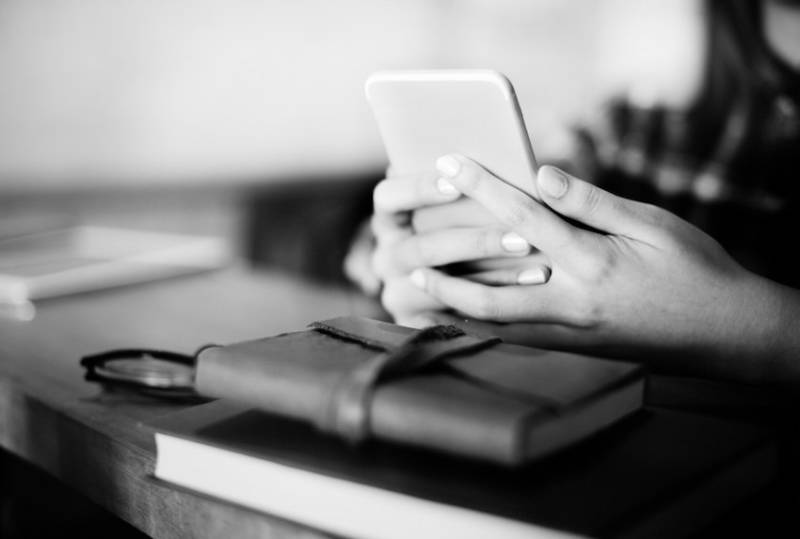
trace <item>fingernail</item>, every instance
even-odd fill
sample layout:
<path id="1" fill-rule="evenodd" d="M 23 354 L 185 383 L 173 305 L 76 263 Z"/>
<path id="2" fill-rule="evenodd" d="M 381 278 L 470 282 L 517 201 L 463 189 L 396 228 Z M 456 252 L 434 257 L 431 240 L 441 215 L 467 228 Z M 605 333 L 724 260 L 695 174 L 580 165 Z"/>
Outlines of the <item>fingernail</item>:
<path id="1" fill-rule="evenodd" d="M 459 194 L 459 192 L 453 184 L 445 178 L 441 177 L 436 180 L 436 187 L 440 194 L 450 197 L 451 196 Z"/>
<path id="2" fill-rule="evenodd" d="M 459 160 L 450 155 L 445 155 L 436 160 L 436 169 L 446 178 L 451 178 L 457 175 L 461 168 L 461 164 Z"/>
<path id="3" fill-rule="evenodd" d="M 525 238 L 514 232 L 508 232 L 501 237 L 501 245 L 506 251 L 513 252 L 528 252 L 530 245 Z"/>
<path id="4" fill-rule="evenodd" d="M 568 180 L 565 174 L 557 168 L 553 167 L 548 167 L 539 174 L 539 184 L 543 191 L 549 196 L 553 198 L 560 198 L 567 192 L 568 186 Z"/>
<path id="5" fill-rule="evenodd" d="M 528 285 L 543 284 L 549 280 L 550 273 L 550 269 L 546 267 L 540 267 L 522 271 L 518 274 L 517 283 L 521 285 Z"/>
<path id="6" fill-rule="evenodd" d="M 415 285 L 420 288 L 425 288 L 426 279 L 423 270 L 419 269 L 415 269 L 409 276 L 410 281 Z"/>

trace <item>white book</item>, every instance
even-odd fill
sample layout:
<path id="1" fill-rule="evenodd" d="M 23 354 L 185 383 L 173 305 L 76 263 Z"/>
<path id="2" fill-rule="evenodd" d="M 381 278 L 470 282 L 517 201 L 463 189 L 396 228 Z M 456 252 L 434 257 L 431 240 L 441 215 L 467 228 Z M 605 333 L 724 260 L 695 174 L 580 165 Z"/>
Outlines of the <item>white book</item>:
<path id="1" fill-rule="evenodd" d="M 456 537 L 461 538 L 555 538 L 597 536 L 634 537 L 680 537 L 691 533 L 763 485 L 772 472 L 772 449 L 758 429 L 701 416 L 663 411 L 645 414 L 569 451 L 524 467 L 511 468 L 379 443 L 356 449 L 307 425 L 222 400 L 190 408 L 154 422 L 157 457 L 154 475 L 159 479 L 196 492 L 345 537 L 383 539 Z M 672 444 L 680 449 L 682 458 L 676 460 Z"/>
<path id="2" fill-rule="evenodd" d="M 128 284 L 221 267 L 231 260 L 231 248 L 223 238 L 93 226 L 76 226 L 67 228 L 17 235 L 0 239 L 0 305 L 23 305 L 34 300 Z"/>

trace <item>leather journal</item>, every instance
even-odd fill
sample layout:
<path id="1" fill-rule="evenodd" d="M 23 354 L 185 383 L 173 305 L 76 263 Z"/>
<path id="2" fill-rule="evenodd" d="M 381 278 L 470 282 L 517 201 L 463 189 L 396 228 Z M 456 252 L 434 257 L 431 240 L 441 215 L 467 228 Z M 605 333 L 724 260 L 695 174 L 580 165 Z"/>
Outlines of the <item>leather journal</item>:
<path id="1" fill-rule="evenodd" d="M 231 345 L 206 347 L 197 355 L 196 388 L 203 395 L 224 398 L 280 416 L 311 423 L 322 431 L 356 444 L 372 439 L 421 447 L 446 453 L 509 465 L 522 464 L 578 442 L 622 419 L 642 407 L 645 374 L 639 365 L 501 343 L 498 338 L 470 335 L 453 326 L 439 326 L 418 330 L 364 318 L 344 317 L 313 323 L 309 329 Z"/>

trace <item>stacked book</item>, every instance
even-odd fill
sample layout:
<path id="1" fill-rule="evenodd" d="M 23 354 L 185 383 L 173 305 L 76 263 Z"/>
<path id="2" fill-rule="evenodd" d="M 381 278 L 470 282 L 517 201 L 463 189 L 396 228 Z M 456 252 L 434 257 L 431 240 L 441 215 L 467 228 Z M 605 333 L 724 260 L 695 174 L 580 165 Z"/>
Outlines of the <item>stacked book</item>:
<path id="1" fill-rule="evenodd" d="M 470 347 L 470 338 L 454 337 L 463 345 L 459 353 L 444 352 L 452 343 L 425 342 L 400 364 L 412 363 L 433 349 L 441 356 L 410 372 L 391 363 L 415 336 L 410 329 L 369 320 L 348 318 L 325 322 L 315 329 L 205 350 L 198 357 L 197 383 L 199 391 L 221 399 L 185 410 L 154 423 L 158 455 L 155 475 L 164 481 L 342 536 L 382 538 L 419 537 L 562 537 L 566 536 L 675 537 L 691 533 L 768 481 L 774 451 L 765 434 L 754 428 L 702 416 L 643 408 L 644 373 L 637 365 L 488 342 Z M 320 419 L 335 394 L 368 371 L 374 374 L 368 398 L 368 437 L 357 442 L 334 434 Z"/>

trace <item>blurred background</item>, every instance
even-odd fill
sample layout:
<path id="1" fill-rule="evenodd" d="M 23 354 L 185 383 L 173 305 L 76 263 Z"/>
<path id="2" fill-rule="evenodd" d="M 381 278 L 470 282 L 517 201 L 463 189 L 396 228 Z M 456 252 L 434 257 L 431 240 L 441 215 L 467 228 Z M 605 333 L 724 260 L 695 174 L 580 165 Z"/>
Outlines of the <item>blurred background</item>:
<path id="1" fill-rule="evenodd" d="M 363 93 L 363 81 L 374 69 L 462 67 L 492 68 L 507 74 L 516 87 L 536 153 L 542 161 L 569 153 L 574 140 L 564 135 L 577 125 L 586 124 L 619 95 L 639 106 L 689 110 L 705 87 L 713 29 L 707 22 L 710 2 L 698 0 L 598 0 L 589 4 L 578 0 L 301 0 L 286 2 L 271 0 L 139 0 L 0 0 L 0 234 L 67 221 L 225 234 L 236 238 L 251 260 L 274 261 L 324 276 L 336 273 L 347 239 L 369 208 L 369 191 L 386 166 L 386 157 Z M 691 190 L 670 178 L 666 190 Z M 627 160 L 636 169 L 636 155 Z"/>
<path id="2" fill-rule="evenodd" d="M 208 184 L 286 180 L 287 176 L 360 173 L 381 168 L 385 157 L 361 90 L 366 76 L 375 69 L 471 66 L 495 68 L 507 73 L 517 87 L 534 141 L 544 138 L 550 130 L 601 100 L 610 90 L 647 79 L 656 91 L 682 102 L 691 94 L 702 59 L 701 3 L 695 0 L 641 1 L 602 0 L 589 7 L 580 1 L 442 0 L 299 0 L 291 2 L 242 0 L 161 1 L 81 0 L 3 0 L 0 6 L 0 187 L 5 191 L 43 191 L 84 187 Z"/>

